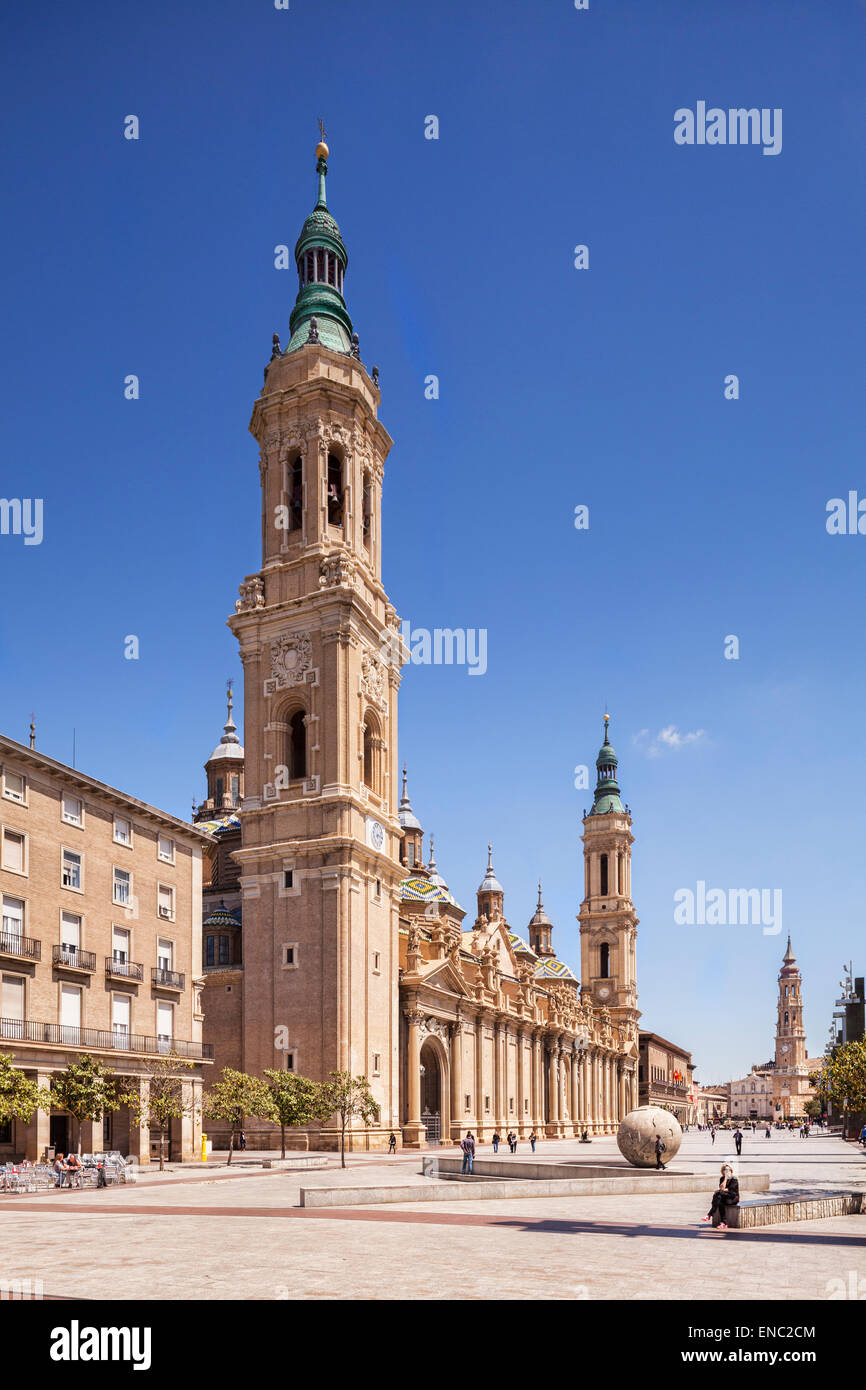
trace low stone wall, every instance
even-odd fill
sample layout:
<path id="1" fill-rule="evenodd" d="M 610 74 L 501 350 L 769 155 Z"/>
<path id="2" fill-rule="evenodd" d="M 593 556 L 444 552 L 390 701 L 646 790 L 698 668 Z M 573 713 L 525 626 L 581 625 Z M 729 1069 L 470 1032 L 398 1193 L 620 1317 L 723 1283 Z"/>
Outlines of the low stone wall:
<path id="1" fill-rule="evenodd" d="M 710 1190 L 706 1177 L 701 1175 L 660 1173 L 643 1175 L 628 1169 L 623 1177 L 610 1178 L 528 1179 L 496 1179 L 487 1181 L 481 1176 L 469 1178 L 462 1181 L 446 1180 L 413 1185 L 387 1185 L 359 1187 L 309 1187 L 300 1189 L 300 1206 L 305 1207 L 324 1207 L 411 1203 L 433 1201 L 466 1201 L 492 1199 L 526 1198 L 684 1192 L 706 1193 Z M 754 1174 L 740 1180 L 741 1190 L 761 1192 L 769 1189 L 770 1181 L 768 1174 Z"/>
<path id="2" fill-rule="evenodd" d="M 745 1202 L 727 1209 L 727 1225 L 733 1229 L 754 1228 L 804 1220 L 812 1220 L 852 1214 L 860 1214 L 866 1211 L 863 1191 L 822 1196 L 814 1196 L 766 1201 Z"/>

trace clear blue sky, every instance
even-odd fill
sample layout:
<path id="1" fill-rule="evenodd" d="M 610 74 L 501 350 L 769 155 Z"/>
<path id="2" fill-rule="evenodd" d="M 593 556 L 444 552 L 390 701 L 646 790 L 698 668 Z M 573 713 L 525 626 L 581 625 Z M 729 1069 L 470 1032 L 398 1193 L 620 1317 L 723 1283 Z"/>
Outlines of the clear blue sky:
<path id="1" fill-rule="evenodd" d="M 685 0 L 501 3 L 293 0 L 287 13 L 262 0 L 151 4 L 13 7 L 3 18 L 3 327 L 2 496 L 44 498 L 44 543 L 0 536 L 2 731 L 24 741 L 33 708 L 43 749 L 80 767 L 180 815 L 203 793 L 202 764 L 221 731 L 225 677 L 242 675 L 226 621 L 242 578 L 259 567 L 258 451 L 246 427 L 275 329 L 286 339 L 296 275 L 273 269 L 273 246 L 293 241 L 315 198 L 316 117 L 324 115 L 331 147 L 329 198 L 350 252 L 346 292 L 366 363 L 381 366 L 382 418 L 395 440 L 385 481 L 385 582 L 398 611 L 415 625 L 487 628 L 490 666 L 483 678 L 442 667 L 409 667 L 401 691 L 401 742 L 416 812 L 437 837 L 437 859 L 459 901 L 472 910 L 490 837 L 512 927 L 525 930 L 540 873 L 560 955 L 577 965 L 583 793 L 573 789 L 574 765 L 595 761 L 605 701 L 636 834 L 633 874 L 643 1024 L 692 1049 L 701 1079 L 721 1079 L 771 1055 L 777 974 L 789 929 L 803 970 L 810 1051 L 822 1050 L 843 959 L 864 961 L 863 589 L 866 537 L 826 535 L 826 500 L 866 486 L 863 461 L 865 5 L 792 0 L 709 7 Z M 697 104 L 783 108 L 783 150 L 674 145 L 674 110 Z M 701 880 L 713 887 L 782 889 L 783 932 L 675 925 L 673 893 Z M 702 736 L 675 748 L 656 736 L 668 727 Z M 141 376 L 141 400 L 123 400 L 126 374 Z M 141 140 L 123 140 L 123 118 L 139 115 Z M 723 660 L 725 635 L 740 636 L 740 661 Z M 590 246 L 590 270 L 573 269 L 575 244 Z M 123 660 L 125 635 L 140 637 L 140 661 Z M 726 374 L 740 376 L 740 400 L 723 399 Z M 424 400 L 426 374 L 440 376 L 441 399 Z M 578 503 L 590 506 L 590 530 L 573 529 Z M 440 117 L 440 140 L 424 140 L 426 115 Z"/>

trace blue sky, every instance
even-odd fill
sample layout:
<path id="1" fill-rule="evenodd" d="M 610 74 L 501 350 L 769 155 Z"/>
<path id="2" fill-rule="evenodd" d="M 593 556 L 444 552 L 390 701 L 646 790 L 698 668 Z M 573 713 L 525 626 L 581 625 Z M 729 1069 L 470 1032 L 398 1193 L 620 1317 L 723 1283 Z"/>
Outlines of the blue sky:
<path id="1" fill-rule="evenodd" d="M 282 12 L 262 0 L 198 5 L 18 7 L 4 18 L 2 304 L 7 350 L 2 386 L 2 496 L 44 498 L 44 543 L 0 535 L 2 731 L 25 742 L 32 709 L 42 749 L 69 762 L 75 728 L 79 767 L 180 815 L 203 793 L 202 764 L 221 731 L 225 678 L 242 674 L 226 621 L 242 578 L 259 566 L 258 451 L 246 428 L 275 330 L 286 340 L 296 276 L 273 268 L 273 246 L 293 241 L 315 198 L 316 117 L 324 115 L 331 147 L 329 198 L 350 252 L 345 291 L 366 362 L 381 367 L 382 419 L 395 440 L 386 475 L 384 580 L 398 611 L 416 626 L 486 628 L 488 671 L 410 666 L 401 689 L 401 746 L 416 812 L 437 838 L 437 860 L 459 900 L 471 909 L 490 837 L 512 927 L 525 929 L 540 874 L 560 956 L 577 965 L 582 813 L 591 797 L 573 787 L 573 768 L 595 761 L 606 701 L 636 836 L 633 871 L 643 1024 L 691 1048 L 704 1081 L 735 1075 L 772 1053 L 777 974 L 789 929 L 803 974 L 810 1052 L 822 1050 L 844 958 L 862 972 L 864 878 L 862 582 L 866 537 L 826 534 L 826 501 L 866 487 L 862 458 L 866 6 L 790 0 L 711 7 L 690 0 L 479 5 L 295 0 Z M 783 109 L 783 151 L 674 144 L 674 110 L 698 103 Z M 677 926 L 673 894 L 702 880 L 711 887 L 783 890 L 782 935 L 752 927 Z M 590 270 L 573 269 L 574 245 L 590 246 Z M 126 374 L 140 375 L 141 400 L 124 400 Z M 140 116 L 141 139 L 122 139 L 127 114 Z M 140 660 L 123 660 L 125 635 L 140 637 Z M 740 660 L 723 659 L 726 635 L 740 637 Z M 740 400 L 723 399 L 727 374 L 740 377 Z M 424 140 L 426 115 L 439 116 L 440 140 Z M 440 377 L 440 400 L 424 399 L 427 374 Z M 576 505 L 590 507 L 589 530 L 573 528 Z M 702 734 L 678 747 L 658 734 Z"/>

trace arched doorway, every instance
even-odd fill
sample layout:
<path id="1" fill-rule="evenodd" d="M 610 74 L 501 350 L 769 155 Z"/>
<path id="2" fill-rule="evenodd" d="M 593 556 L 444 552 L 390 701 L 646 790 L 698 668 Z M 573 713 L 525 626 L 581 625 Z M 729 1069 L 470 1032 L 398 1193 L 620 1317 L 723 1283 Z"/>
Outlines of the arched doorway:
<path id="1" fill-rule="evenodd" d="M 431 1040 L 427 1040 L 421 1048 L 421 1119 L 426 1131 L 427 1144 L 439 1144 L 442 1136 L 442 1072 L 438 1050 Z"/>

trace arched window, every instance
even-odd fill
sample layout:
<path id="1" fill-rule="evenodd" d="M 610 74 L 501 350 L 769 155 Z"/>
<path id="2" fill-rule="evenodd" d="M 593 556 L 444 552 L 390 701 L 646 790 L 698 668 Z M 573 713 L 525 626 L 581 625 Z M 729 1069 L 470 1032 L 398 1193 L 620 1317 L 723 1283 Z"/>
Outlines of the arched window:
<path id="1" fill-rule="evenodd" d="M 307 777 L 306 735 L 305 714 L 301 711 L 297 711 L 291 718 L 289 722 L 288 745 L 289 758 L 288 760 L 290 780 L 299 780 Z"/>
<path id="2" fill-rule="evenodd" d="M 605 979 L 609 978 L 609 953 L 610 949 L 608 943 L 603 943 L 600 947 L 600 977 Z"/>
<path id="3" fill-rule="evenodd" d="M 335 455 L 329 453 L 328 458 L 327 493 L 328 521 L 329 525 L 341 527 L 343 523 L 343 468 L 342 461 Z"/>
<path id="4" fill-rule="evenodd" d="M 608 858 L 607 854 L 602 854 L 600 861 L 600 892 L 602 896 L 607 895 L 608 891 Z"/>
<path id="5" fill-rule="evenodd" d="M 789 1022 L 789 1015 L 787 1011 L 784 1014 L 784 1023 L 787 1025 Z"/>
<path id="6" fill-rule="evenodd" d="M 363 544 L 369 548 L 370 544 L 372 506 L 372 491 L 370 481 L 370 475 L 365 472 L 363 480 Z"/>
<path id="7" fill-rule="evenodd" d="M 206 942 L 205 965 L 213 965 L 215 962 L 215 937 L 209 934 L 206 938 Z"/>
<path id="8" fill-rule="evenodd" d="M 302 526 L 303 502 L 303 466 L 301 457 L 299 454 L 289 466 L 288 471 L 289 517 L 289 531 L 295 531 L 300 530 Z"/>
<path id="9" fill-rule="evenodd" d="M 336 258 L 332 255 L 327 255 L 327 282 L 336 287 Z"/>
<path id="10" fill-rule="evenodd" d="M 218 777 L 215 782 L 215 806 L 218 808 L 222 807 L 224 792 L 224 778 Z"/>
<path id="11" fill-rule="evenodd" d="M 374 759 L 373 734 L 368 723 L 364 728 L 363 753 L 363 783 L 372 790 L 374 773 Z"/>

